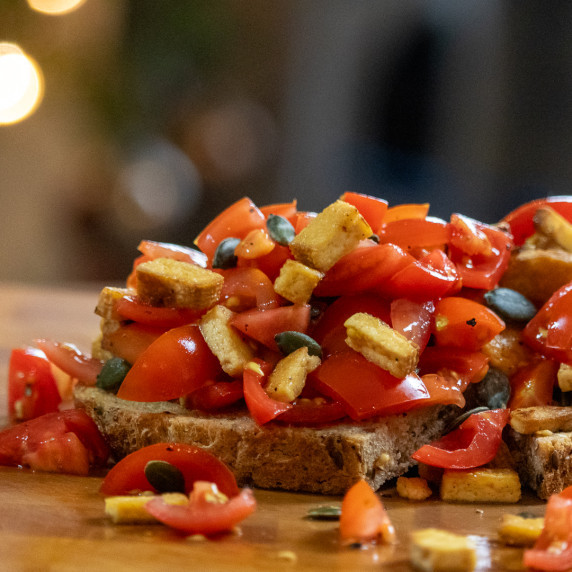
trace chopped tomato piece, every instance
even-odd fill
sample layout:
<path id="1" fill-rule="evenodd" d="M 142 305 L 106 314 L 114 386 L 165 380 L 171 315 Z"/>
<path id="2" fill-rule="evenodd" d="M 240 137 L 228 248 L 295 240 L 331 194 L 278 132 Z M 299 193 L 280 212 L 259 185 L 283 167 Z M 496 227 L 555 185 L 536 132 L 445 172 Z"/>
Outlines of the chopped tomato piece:
<path id="1" fill-rule="evenodd" d="M 431 397 L 419 376 L 414 373 L 409 374 L 403 379 L 398 379 L 353 350 L 348 350 L 328 356 L 313 373 L 314 382 L 321 393 L 343 404 L 349 416 L 356 421 L 379 415 L 388 415 L 405 412 Z"/>
<path id="2" fill-rule="evenodd" d="M 265 218 L 268 218 L 271 214 L 284 217 L 285 218 L 294 225 L 296 221 L 298 212 L 297 209 L 297 200 L 293 200 L 292 202 L 288 203 L 280 203 L 268 205 L 259 208 Z"/>
<path id="3" fill-rule="evenodd" d="M 349 489 L 343 498 L 340 519 L 340 534 L 343 545 L 383 542 L 392 543 L 396 538 L 395 530 L 380 499 L 365 480 L 360 480 Z"/>
<path id="4" fill-rule="evenodd" d="M 52 340 L 40 339 L 35 341 L 36 345 L 46 354 L 48 360 L 70 376 L 77 379 L 82 383 L 86 385 L 94 385 L 103 365 L 102 361 L 88 356 L 84 354 L 73 344 L 57 342 Z"/>
<path id="5" fill-rule="evenodd" d="M 388 209 L 384 218 L 384 223 L 388 223 L 399 220 L 408 219 L 424 219 L 427 215 L 430 207 L 429 203 L 424 203 L 422 204 L 404 204 L 393 206 Z"/>
<path id="6" fill-rule="evenodd" d="M 275 421 L 286 424 L 296 426 L 312 426 L 321 425 L 342 419 L 346 416 L 346 411 L 342 404 L 336 401 L 327 400 L 320 397 L 310 399 L 299 399 L 292 403 L 292 407 L 275 418 Z"/>
<path id="7" fill-rule="evenodd" d="M 220 364 L 207 345 L 197 325 L 191 324 L 172 329 L 160 336 L 144 351 L 128 372 L 119 389 L 117 395 L 121 399 L 144 402 L 163 401 L 182 397 L 201 387 L 207 381 L 213 379 L 221 372 Z M 169 380 L 162 384 L 161 380 Z"/>
<path id="8" fill-rule="evenodd" d="M 536 570 L 557 571 L 569 571 L 572 567 L 572 488 L 568 487 L 559 494 L 552 495 L 547 503 L 543 529 L 533 548 L 524 550 L 523 565 Z"/>
<path id="9" fill-rule="evenodd" d="M 17 466 L 27 466 L 34 470 L 43 471 L 87 475 L 91 466 L 101 466 L 107 461 L 109 450 L 93 420 L 84 411 L 73 409 L 60 412 L 53 412 L 16 425 L 0 432 L 0 465 Z"/>
<path id="10" fill-rule="evenodd" d="M 35 418 L 47 413 L 58 411 L 58 407 L 62 400 L 49 362 L 44 352 L 36 348 L 27 347 L 12 350 L 9 363 L 8 404 L 9 414 L 12 420 L 20 422 Z"/>
<path id="11" fill-rule="evenodd" d="M 498 409 L 473 414 L 456 429 L 429 445 L 424 445 L 413 454 L 413 459 L 431 466 L 449 469 L 468 469 L 481 466 L 489 462 L 495 457 L 502 440 L 502 431 L 508 421 L 510 413 L 508 409 Z"/>
<path id="12" fill-rule="evenodd" d="M 553 392 L 556 381 L 559 364 L 553 360 L 547 359 L 541 359 L 535 363 L 530 364 L 518 370 L 510 379 L 511 391 L 511 396 L 508 405 L 509 408 L 514 409 L 525 407 L 551 405 L 553 398 Z"/>
<path id="13" fill-rule="evenodd" d="M 292 404 L 280 402 L 273 399 L 269 396 L 264 389 L 263 385 L 266 379 L 266 374 L 269 369 L 269 365 L 259 360 L 254 361 L 259 366 L 260 371 L 255 367 L 245 366 L 243 373 L 243 380 L 244 396 L 249 412 L 258 425 L 262 425 L 274 419 L 282 413 L 292 408 Z"/>
<path id="14" fill-rule="evenodd" d="M 216 249 L 221 241 L 226 238 L 232 237 L 242 239 L 252 230 L 266 227 L 266 220 L 264 215 L 248 197 L 244 197 L 226 209 L 213 220 L 207 226 L 198 236 L 193 243 L 212 261 Z"/>
<path id="15" fill-rule="evenodd" d="M 187 398 L 187 407 L 208 412 L 215 412 L 234 404 L 244 397 L 243 387 L 241 379 L 240 380 L 226 381 L 207 383 L 190 394 Z"/>
<path id="16" fill-rule="evenodd" d="M 447 377 L 452 377 L 458 380 L 461 391 L 464 391 L 469 384 L 478 382 L 482 380 L 488 371 L 488 357 L 484 354 L 478 351 L 473 351 L 458 347 L 442 346 L 431 346 L 426 348 L 422 354 L 418 365 L 420 372 L 423 376 L 434 372 Z"/>
<path id="17" fill-rule="evenodd" d="M 402 248 L 406 251 L 411 251 L 416 248 L 420 247 L 425 248 L 434 248 L 445 245 L 449 242 L 451 234 L 450 227 L 446 222 L 441 221 L 416 218 L 392 221 L 384 224 L 380 234 L 380 241 L 384 243 L 392 243 Z"/>
<path id="18" fill-rule="evenodd" d="M 424 374 L 421 379 L 426 388 L 429 393 L 429 399 L 418 402 L 418 406 L 426 407 L 439 404 L 444 405 L 456 405 L 461 408 L 465 406 L 466 402 L 463 392 L 466 386 L 459 380 L 451 375 L 433 374 Z"/>
<path id="19" fill-rule="evenodd" d="M 387 201 L 367 195 L 348 191 L 343 194 L 340 199 L 356 207 L 369 225 L 374 233 L 379 233 L 388 205 Z"/>
<path id="20" fill-rule="evenodd" d="M 522 245 L 525 240 L 535 232 L 533 218 L 538 208 L 548 206 L 555 210 L 570 222 L 572 222 L 572 196 L 554 196 L 534 200 L 520 206 L 504 217 L 503 221 L 509 224 L 516 246 Z"/>
<path id="21" fill-rule="evenodd" d="M 244 267 L 245 268 L 234 268 L 221 271 L 224 281 L 219 303 L 226 305 L 230 309 L 234 311 L 239 312 L 256 307 L 264 310 L 278 307 L 280 305 L 279 298 L 274 289 L 273 284 L 269 278 L 260 269 Z"/>
<path id="22" fill-rule="evenodd" d="M 147 348 L 167 330 L 164 328 L 160 328 L 134 322 L 124 325 L 119 326 L 116 330 L 106 335 L 106 349 L 110 350 L 114 355 L 123 359 L 131 364 L 135 363 Z"/>
<path id="23" fill-rule="evenodd" d="M 390 310 L 391 324 L 393 328 L 419 347 L 422 353 L 425 348 L 429 340 L 433 326 L 433 317 L 435 309 L 433 301 L 419 302 L 415 302 L 402 297 L 392 301 Z"/>
<path id="24" fill-rule="evenodd" d="M 459 297 L 448 297 L 437 302 L 435 314 L 435 337 L 437 345 L 459 347 L 475 351 L 491 340 L 504 329 L 505 325 L 502 319 L 497 316 L 492 310 L 477 302 Z"/>
<path id="25" fill-rule="evenodd" d="M 116 306 L 117 313 L 125 320 L 131 320 L 141 324 L 152 326 L 159 328 L 173 328 L 193 322 L 199 318 L 204 312 L 186 308 L 162 307 L 152 306 L 148 304 L 141 303 L 136 296 L 126 295 L 117 301 Z"/>
<path id="26" fill-rule="evenodd" d="M 295 221 L 293 224 L 296 234 L 299 234 L 318 214 L 314 212 L 302 212 L 297 213 Z"/>
<path id="27" fill-rule="evenodd" d="M 250 231 L 235 248 L 234 253 L 237 257 L 248 260 L 257 259 L 270 253 L 275 248 L 276 244 L 265 230 L 260 228 Z"/>
<path id="28" fill-rule="evenodd" d="M 247 267 L 256 268 L 263 272 L 271 281 L 274 281 L 278 276 L 282 267 L 287 260 L 293 258 L 289 248 L 286 246 L 275 244 L 274 248 L 267 254 L 254 259 L 238 258 L 237 265 L 239 267 Z"/>
<path id="29" fill-rule="evenodd" d="M 149 445 L 128 455 L 117 463 L 109 472 L 103 481 L 100 492 L 105 495 L 124 495 L 147 491 L 158 492 L 149 482 L 145 474 L 145 467 L 149 461 L 165 461 L 179 469 L 183 475 L 187 494 L 191 491 L 196 481 L 208 481 L 216 484 L 221 492 L 230 497 L 236 496 L 239 492 L 235 477 L 228 467 L 210 452 L 197 446 L 179 443 L 170 443 L 166 442 Z"/>
<path id="30" fill-rule="evenodd" d="M 479 226 L 483 225 L 474 220 L 459 214 L 453 214 L 451 217 L 450 230 L 451 228 L 451 244 L 466 254 L 471 255 L 475 255 L 479 254 L 488 255 L 492 254 L 492 248 L 490 240 Z"/>
<path id="31" fill-rule="evenodd" d="M 220 494 L 216 486 L 211 483 L 203 481 L 197 481 L 190 496 L 188 505 L 170 505 L 161 498 L 154 498 L 145 505 L 145 510 L 161 522 L 186 534 L 202 534 L 208 536 L 230 531 L 238 524 L 255 511 L 256 507 L 256 502 L 251 489 L 244 489 L 230 500 Z"/>
<path id="32" fill-rule="evenodd" d="M 278 347 L 275 341 L 275 335 L 287 331 L 294 331 L 306 333 L 310 320 L 310 305 L 293 305 L 264 310 L 253 309 L 235 315 L 231 320 L 230 324 L 249 337 L 263 344 L 267 347 L 278 352 Z"/>
<path id="33" fill-rule="evenodd" d="M 523 332 L 523 338 L 528 345 L 540 353 L 557 360 L 572 365 L 572 282 L 565 285 L 555 292 L 526 326 Z"/>

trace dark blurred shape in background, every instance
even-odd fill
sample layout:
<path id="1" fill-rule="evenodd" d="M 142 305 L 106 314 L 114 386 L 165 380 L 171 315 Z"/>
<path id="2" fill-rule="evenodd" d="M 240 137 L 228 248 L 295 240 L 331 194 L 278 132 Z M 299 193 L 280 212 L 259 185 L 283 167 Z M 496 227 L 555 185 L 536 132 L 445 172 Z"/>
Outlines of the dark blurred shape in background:
<path id="1" fill-rule="evenodd" d="M 297 198 L 301 209 L 319 210 L 347 190 L 377 195 L 391 202 L 431 202 L 431 214 L 447 218 L 454 210 L 492 223 L 523 201 L 539 196 L 570 193 L 572 177 L 572 34 L 572 4 L 532 1 L 499 3 L 492 0 L 276 1 L 202 0 L 1 0 L 0 11 L 0 219 L 3 239 L 0 248 L 0 280 L 60 283 L 71 281 L 122 281 L 128 273 L 141 238 L 190 244 L 205 224 L 222 209 L 246 194 L 260 205 Z"/>

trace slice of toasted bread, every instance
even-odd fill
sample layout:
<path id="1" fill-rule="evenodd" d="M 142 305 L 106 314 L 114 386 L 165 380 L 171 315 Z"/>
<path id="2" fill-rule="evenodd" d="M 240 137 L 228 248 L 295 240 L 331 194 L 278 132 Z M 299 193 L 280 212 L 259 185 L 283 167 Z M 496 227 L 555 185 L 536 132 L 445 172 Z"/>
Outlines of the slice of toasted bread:
<path id="1" fill-rule="evenodd" d="M 404 473 L 414 463 L 411 454 L 421 446 L 439 436 L 451 415 L 451 407 L 436 406 L 411 412 L 358 423 L 349 422 L 320 427 L 290 427 L 271 423 L 259 427 L 248 414 L 208 415 L 186 409 L 173 402 L 141 403 L 126 401 L 97 388 L 75 387 L 76 405 L 84 409 L 94 420 L 108 441 L 116 460 L 142 447 L 159 442 L 182 442 L 204 447 L 228 465 L 241 485 L 336 495 L 342 494 L 359 479 L 365 479 L 376 489 L 389 480 Z"/>

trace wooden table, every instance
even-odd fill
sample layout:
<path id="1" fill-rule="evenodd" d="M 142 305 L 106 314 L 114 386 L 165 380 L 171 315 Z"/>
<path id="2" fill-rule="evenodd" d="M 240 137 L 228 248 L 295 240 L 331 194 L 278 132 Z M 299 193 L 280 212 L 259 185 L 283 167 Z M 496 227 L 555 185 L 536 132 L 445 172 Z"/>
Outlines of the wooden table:
<path id="1" fill-rule="evenodd" d="M 2 571 L 149 570 L 271 570 L 275 571 L 306 570 L 386 570 L 401 571 L 410 570 L 407 553 L 408 532 L 414 529 L 432 526 L 475 536 L 479 549 L 479 570 L 521 570 L 522 550 L 503 546 L 496 541 L 496 529 L 503 512 L 517 513 L 525 510 L 543 516 L 544 504 L 529 495 L 518 505 L 454 505 L 432 500 L 416 503 L 396 498 L 393 489 L 384 490 L 384 501 L 398 534 L 398 544 L 364 549 L 340 547 L 336 522 L 307 520 L 308 509 L 321 505 L 340 504 L 341 498 L 257 490 L 258 511 L 241 525 L 240 531 L 217 540 L 188 540 L 160 525 L 148 526 L 114 525 L 105 517 L 103 500 L 98 491 L 101 478 L 34 473 L 14 468 L 0 468 L 0 567 Z M 98 289 L 66 290 L 0 285 L 0 410 L 5 417 L 7 365 L 11 348 L 31 342 L 34 338 L 45 337 L 76 343 L 81 349 L 89 350 L 91 340 L 98 328 L 98 320 L 93 313 Z"/>

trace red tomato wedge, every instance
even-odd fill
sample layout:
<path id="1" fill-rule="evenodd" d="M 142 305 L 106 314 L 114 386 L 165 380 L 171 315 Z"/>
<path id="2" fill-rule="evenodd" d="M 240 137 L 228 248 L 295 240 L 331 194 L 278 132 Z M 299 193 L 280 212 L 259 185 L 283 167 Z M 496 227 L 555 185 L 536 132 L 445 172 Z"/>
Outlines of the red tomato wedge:
<path id="1" fill-rule="evenodd" d="M 318 296 L 338 296 L 378 290 L 382 293 L 386 292 L 384 286 L 388 279 L 412 262 L 414 258 L 395 245 L 389 244 L 383 244 L 377 245 L 371 241 L 365 241 L 354 250 L 340 259 L 327 273 L 317 286 L 313 292 Z"/>
<path id="2" fill-rule="evenodd" d="M 456 429 L 430 444 L 420 448 L 412 455 L 413 459 L 431 466 L 449 469 L 468 469 L 481 466 L 489 462 L 495 457 L 502 440 L 502 431 L 508 421 L 510 413 L 509 409 L 500 409 L 473 414 Z"/>
<path id="3" fill-rule="evenodd" d="M 533 548 L 524 550 L 523 565 L 536 570 L 557 571 L 569 571 L 572 567 L 572 487 L 568 487 L 559 494 L 552 495 L 547 503 L 543 529 Z"/>
<path id="4" fill-rule="evenodd" d="M 95 385 L 97 377 L 103 366 L 103 362 L 85 355 L 74 344 L 56 342 L 56 341 L 44 339 L 39 339 L 34 342 L 45 354 L 50 362 L 72 377 L 78 379 L 80 383 L 87 385 Z"/>
<path id="5" fill-rule="evenodd" d="M 458 380 L 461 391 L 465 390 L 469 383 L 475 383 L 481 381 L 487 373 L 489 360 L 487 356 L 480 352 L 467 350 L 462 348 L 445 346 L 431 346 L 426 348 L 422 354 L 418 365 L 420 373 L 424 375 L 432 373 L 437 373 L 441 375 L 452 377 Z"/>
<path id="6" fill-rule="evenodd" d="M 505 322 L 490 309 L 479 303 L 465 298 L 451 296 L 437 302 L 435 313 L 435 328 L 434 332 L 436 343 L 443 346 L 459 347 L 475 351 L 479 349 L 491 340 L 505 328 Z"/>
<path id="7" fill-rule="evenodd" d="M 276 279 L 280 272 L 281 268 L 286 261 L 293 258 L 289 248 L 286 246 L 275 244 L 274 248 L 267 254 L 258 257 L 254 259 L 249 259 L 238 257 L 237 264 L 237 268 L 247 267 L 256 268 L 261 271 L 272 281 Z"/>
<path id="8" fill-rule="evenodd" d="M 329 355 L 313 373 L 313 380 L 321 393 L 343 404 L 348 415 L 356 421 L 380 415 L 387 415 L 405 412 L 431 397 L 419 376 L 414 373 L 409 374 L 403 379 L 398 379 L 365 358 L 360 354 L 352 350 Z"/>
<path id="9" fill-rule="evenodd" d="M 424 219 L 428 214 L 430 206 L 429 203 L 416 204 L 412 203 L 413 204 L 406 204 L 396 205 L 389 208 L 388 209 L 384 218 L 384 222 L 387 223 L 399 220 L 408 219 Z"/>
<path id="10" fill-rule="evenodd" d="M 306 333 L 310 322 L 310 305 L 305 305 L 292 305 L 266 310 L 260 310 L 256 309 L 243 312 L 232 317 L 230 324 L 249 337 L 263 344 L 267 347 L 278 352 L 278 347 L 274 339 L 275 335 L 287 331 L 294 331 Z"/>
<path id="11" fill-rule="evenodd" d="M 141 355 L 128 372 L 116 395 L 121 399 L 144 402 L 164 401 L 185 396 L 202 386 L 206 381 L 214 379 L 221 371 L 220 363 L 210 350 L 203 338 L 198 325 L 191 324 L 170 330 L 155 340 Z"/>
<path id="12" fill-rule="evenodd" d="M 131 364 L 135 363 L 147 348 L 156 340 L 165 333 L 166 329 L 138 323 L 135 322 L 124 325 L 120 325 L 118 329 L 110 333 L 106 336 L 107 348 L 116 356 L 125 360 Z"/>
<path id="13" fill-rule="evenodd" d="M 271 214 L 283 217 L 287 219 L 294 225 L 296 221 L 298 212 L 297 209 L 297 200 L 293 200 L 292 202 L 288 203 L 278 203 L 264 206 L 260 207 L 260 210 L 266 219 Z"/>
<path id="14" fill-rule="evenodd" d="M 280 304 L 279 298 L 274 289 L 273 283 L 266 274 L 257 268 L 244 267 L 219 271 L 224 278 L 224 282 L 220 297 L 220 303 L 225 305 L 234 311 L 239 312 L 256 307 L 265 310 L 278 307 Z"/>
<path id="15" fill-rule="evenodd" d="M 256 502 L 251 489 L 243 489 L 239 494 L 228 500 L 221 496 L 213 483 L 202 481 L 197 481 L 190 496 L 188 505 L 170 505 L 161 498 L 152 499 L 145 506 L 145 510 L 161 522 L 186 534 L 201 534 L 210 536 L 229 531 L 255 511 L 256 507 Z"/>
<path id="16" fill-rule="evenodd" d="M 208 257 L 209 261 L 211 261 L 219 244 L 223 239 L 231 237 L 242 239 L 252 230 L 266 227 L 266 220 L 264 215 L 248 197 L 244 197 L 230 206 L 221 213 L 212 221 L 207 226 L 198 236 L 193 243 Z"/>
<path id="17" fill-rule="evenodd" d="M 492 254 L 492 246 L 490 241 L 485 232 L 481 231 L 482 224 L 477 221 L 459 214 L 452 214 L 450 224 L 451 236 L 450 243 L 464 253 L 470 255 L 475 255 L 479 254 L 488 255 Z"/>
<path id="18" fill-rule="evenodd" d="M 268 396 L 263 386 L 266 378 L 265 372 L 269 369 L 268 365 L 260 360 L 255 360 L 262 370 L 260 371 L 247 365 L 244 369 L 243 374 L 243 384 L 244 396 L 249 412 L 258 425 L 263 425 L 272 420 L 293 407 L 291 403 L 285 403 L 277 401 Z"/>
<path id="19" fill-rule="evenodd" d="M 523 332 L 523 338 L 528 345 L 540 353 L 557 360 L 572 365 L 572 282 L 558 289 L 543 306 L 526 326 Z"/>
<path id="20" fill-rule="evenodd" d="M 551 405 L 553 398 L 553 393 L 554 387 L 557 381 L 557 375 L 559 367 L 559 363 L 553 360 L 547 359 L 541 359 L 536 362 L 523 367 L 516 372 L 510 379 L 511 391 L 511 396 L 508 405 L 509 409 L 514 409 L 526 407 Z"/>
<path id="21" fill-rule="evenodd" d="M 235 248 L 234 253 L 237 257 L 248 260 L 253 260 L 269 254 L 275 248 L 276 244 L 270 237 L 266 230 L 262 229 L 254 229 L 247 234 Z"/>
<path id="22" fill-rule="evenodd" d="M 235 381 L 208 382 L 204 385 L 190 394 L 187 398 L 187 408 L 209 412 L 216 412 L 236 403 L 244 397 L 242 380 L 233 380 Z"/>
<path id="23" fill-rule="evenodd" d="M 58 407 L 62 400 L 49 362 L 44 352 L 36 348 L 27 347 L 12 350 L 10 358 L 8 380 L 8 408 L 11 419 L 19 422 L 35 418 L 48 413 L 58 411 Z"/>
<path id="24" fill-rule="evenodd" d="M 535 232 L 533 218 L 539 207 L 548 206 L 555 210 L 570 222 L 572 222 L 572 196 L 554 196 L 534 200 L 520 206 L 504 217 L 503 221 L 508 223 L 514 238 L 515 245 L 519 246 L 530 236 Z"/>
<path id="25" fill-rule="evenodd" d="M 0 432 L 0 465 L 17 466 L 25 466 L 38 471 L 56 472 L 83 475 L 87 475 L 91 466 L 101 466 L 106 462 L 109 454 L 108 447 L 92 419 L 84 411 L 73 409 L 60 412 L 53 412 L 16 425 Z"/>
<path id="26" fill-rule="evenodd" d="M 417 247 L 426 248 L 432 248 L 443 246 L 449 242 L 451 235 L 451 231 L 449 225 L 444 221 L 422 219 L 419 218 L 415 219 L 403 219 L 385 223 L 380 233 L 380 241 L 384 243 L 391 243 L 400 247 L 406 251 L 410 251 Z"/>
<path id="27" fill-rule="evenodd" d="M 275 421 L 289 425 L 298 426 L 316 426 L 325 424 L 340 420 L 346 416 L 346 410 L 340 402 L 326 400 L 323 398 L 315 398 L 313 399 L 299 399 L 292 403 L 292 407 L 275 418 Z"/>
<path id="28" fill-rule="evenodd" d="M 355 206 L 371 228 L 374 233 L 378 233 L 380 231 L 381 225 L 388 207 L 388 201 L 367 195 L 348 191 L 342 195 L 341 200 Z"/>
<path id="29" fill-rule="evenodd" d="M 412 301 L 405 298 L 399 298 L 392 301 L 390 309 L 391 325 L 393 328 L 419 347 L 422 353 L 425 348 L 429 340 L 433 326 L 433 317 L 435 309 L 433 301 L 421 302 L 421 303 Z"/>
<path id="30" fill-rule="evenodd" d="M 131 320 L 140 324 L 161 328 L 168 329 L 191 323 L 198 319 L 205 312 L 185 308 L 163 307 L 153 306 L 139 302 L 136 296 L 126 295 L 117 301 L 115 308 L 118 314 L 125 320 Z"/>
<path id="31" fill-rule="evenodd" d="M 380 499 L 365 480 L 360 480 L 349 489 L 344 496 L 342 503 L 340 519 L 340 533 L 342 544 L 347 545 L 358 543 L 360 544 L 381 542 L 386 543 L 393 543 L 396 538 L 395 530 Z"/>
<path id="32" fill-rule="evenodd" d="M 197 446 L 179 443 L 156 443 L 138 450 L 128 455 L 118 462 L 109 472 L 103 481 L 100 490 L 102 494 L 110 496 L 132 494 L 136 492 L 150 491 L 156 493 L 156 489 L 150 485 L 145 475 L 145 467 L 149 461 L 165 461 L 179 469 L 184 476 L 185 484 L 185 490 L 188 495 L 196 481 L 208 481 L 216 484 L 220 491 L 229 497 L 235 497 L 239 492 L 235 477 L 228 467 L 210 452 Z"/>

